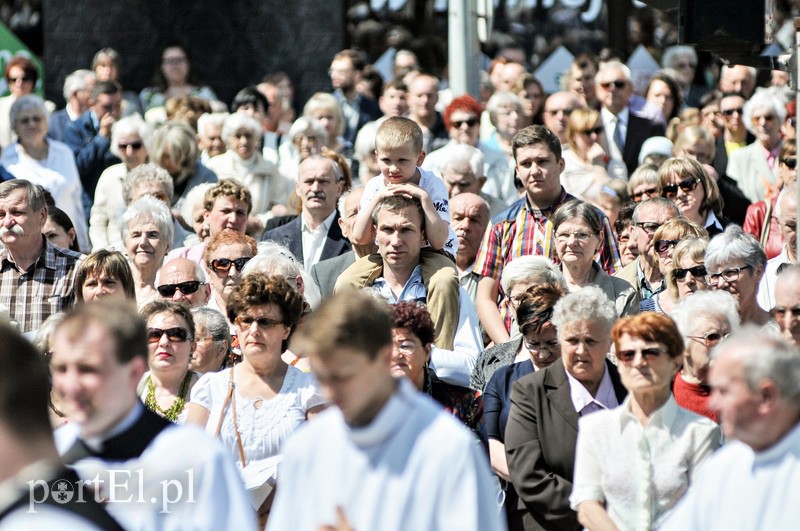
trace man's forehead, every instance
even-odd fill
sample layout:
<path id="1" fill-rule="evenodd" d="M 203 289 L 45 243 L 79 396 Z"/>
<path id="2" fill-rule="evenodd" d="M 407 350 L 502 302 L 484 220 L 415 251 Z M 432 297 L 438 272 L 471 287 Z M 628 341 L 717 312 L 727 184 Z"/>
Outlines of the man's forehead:
<path id="1" fill-rule="evenodd" d="M 27 206 L 28 200 L 28 196 L 27 192 L 23 189 L 18 189 L 13 191 L 7 196 L 3 198 L 0 198 L 0 208 L 7 208 L 11 206 Z"/>
<path id="2" fill-rule="evenodd" d="M 335 176 L 332 165 L 334 161 L 316 159 L 314 160 L 307 160 L 302 163 L 299 170 L 299 178 L 302 180 L 326 180 L 331 181 L 335 180 Z"/>
<path id="3" fill-rule="evenodd" d="M 571 95 L 564 93 L 560 93 L 552 96 L 547 99 L 545 103 L 545 110 L 547 111 L 562 110 L 570 108 L 573 106 L 574 101 Z"/>
<path id="4" fill-rule="evenodd" d="M 405 207 L 397 210 L 382 209 L 379 211 L 377 220 L 379 225 L 390 224 L 395 225 L 397 224 L 418 226 L 420 221 L 420 214 L 415 208 L 409 207 Z"/>
<path id="5" fill-rule="evenodd" d="M 74 361 L 73 362 L 89 361 L 102 362 L 116 360 L 116 342 L 111 333 L 104 327 L 96 322 L 90 322 L 79 327 L 74 323 L 68 322 L 57 328 L 53 335 L 53 348 L 52 359 L 53 363 Z"/>
<path id="6" fill-rule="evenodd" d="M 459 180 L 463 178 L 472 179 L 477 178 L 468 163 L 461 164 L 455 163 L 457 164 L 452 164 L 442 169 L 442 177 L 446 180 L 450 179 L 453 180 Z"/>
<path id="7" fill-rule="evenodd" d="M 740 106 L 744 104 L 745 100 L 743 97 L 736 95 L 732 96 L 726 96 L 721 99 L 720 104 L 720 108 L 727 109 L 736 106 Z"/>
<path id="8" fill-rule="evenodd" d="M 185 277 L 188 279 L 195 280 L 196 274 L 195 264 L 190 261 L 176 260 L 168 263 L 163 266 L 161 274 L 162 277 Z"/>

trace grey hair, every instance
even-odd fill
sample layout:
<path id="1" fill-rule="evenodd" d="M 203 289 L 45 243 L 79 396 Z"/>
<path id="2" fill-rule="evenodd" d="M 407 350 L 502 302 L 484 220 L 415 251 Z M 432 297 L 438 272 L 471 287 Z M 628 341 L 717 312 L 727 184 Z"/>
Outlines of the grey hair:
<path id="1" fill-rule="evenodd" d="M 567 287 L 565 280 L 562 273 L 554 263 L 545 257 L 537 255 L 524 255 L 516 258 L 510 261 L 504 268 L 502 273 L 500 282 L 504 293 L 508 295 L 513 285 L 533 279 L 540 279 L 545 282 L 560 285 L 566 289 Z"/>
<path id="2" fill-rule="evenodd" d="M 221 112 L 215 112 L 211 113 L 204 113 L 198 118 L 197 125 L 197 129 L 199 136 L 205 136 L 205 126 L 212 125 L 218 127 L 221 131 L 224 126 L 225 122 L 229 115 L 229 113 Z"/>
<path id="3" fill-rule="evenodd" d="M 44 100 L 40 97 L 34 94 L 30 94 L 19 97 L 12 105 L 9 112 L 9 120 L 13 129 L 17 115 L 21 112 L 33 109 L 40 112 L 44 118 L 45 124 L 48 122 L 49 113 L 46 107 Z"/>
<path id="4" fill-rule="evenodd" d="M 236 112 L 226 117 L 222 131 L 222 138 L 228 146 L 228 139 L 240 129 L 246 129 L 252 133 L 255 138 L 259 139 L 262 133 L 262 128 L 258 121 L 249 115 L 242 112 Z"/>
<path id="5" fill-rule="evenodd" d="M 452 169 L 460 163 L 467 163 L 476 178 L 479 178 L 485 175 L 485 158 L 483 154 L 479 149 L 467 144 L 455 144 L 444 147 L 442 154 L 446 155 L 442 170 L 449 168 Z"/>
<path id="6" fill-rule="evenodd" d="M 697 66 L 698 57 L 696 51 L 692 46 L 682 45 L 674 45 L 665 49 L 662 56 L 662 67 L 667 68 L 676 68 L 673 66 L 679 57 L 687 55 L 691 57 L 691 61 Z"/>
<path id="7" fill-rule="evenodd" d="M 56 329 L 67 316 L 67 312 L 57 312 L 59 313 L 52 314 L 43 322 L 36 334 L 33 344 L 42 354 L 49 350 L 49 340 Z"/>
<path id="8" fill-rule="evenodd" d="M 242 272 L 242 277 L 252 273 L 264 273 L 270 275 L 281 275 L 293 286 L 297 288 L 295 279 L 299 276 L 303 279 L 303 297 L 312 308 L 316 308 L 321 302 L 321 292 L 311 276 L 303 266 L 285 246 L 275 242 L 259 242 L 257 246 L 259 252 L 245 266 Z"/>
<path id="9" fill-rule="evenodd" d="M 194 265 L 194 276 L 196 280 L 204 284 L 208 282 L 207 276 L 205 270 L 199 262 L 192 261 Z M 160 275 L 162 268 L 174 260 L 175 259 L 163 263 L 156 273 L 154 284 L 157 287 L 160 283 Z"/>
<path id="10" fill-rule="evenodd" d="M 123 185 L 123 196 L 126 204 L 130 203 L 134 191 L 140 184 L 152 182 L 159 183 L 167 193 L 171 204 L 174 194 L 174 181 L 167 171 L 158 165 L 151 163 L 146 163 L 138 166 L 131 170 L 127 175 Z"/>
<path id="11" fill-rule="evenodd" d="M 504 107 L 513 105 L 520 114 L 522 111 L 523 105 L 520 97 L 508 91 L 497 91 L 489 99 L 486 106 L 492 125 L 496 125 L 497 117 L 498 112 Z"/>
<path id="12" fill-rule="evenodd" d="M 628 194 L 632 196 L 636 187 L 642 184 L 651 184 L 655 186 L 658 184 L 658 165 L 649 163 L 638 166 L 636 169 L 631 175 L 627 185 Z"/>
<path id="13" fill-rule="evenodd" d="M 324 145 L 327 141 L 327 134 L 325 129 L 321 122 L 312 118 L 302 116 L 295 120 L 290 128 L 287 136 L 291 141 L 295 141 L 295 137 L 306 134 L 309 136 L 314 136 L 321 145 Z"/>
<path id="14" fill-rule="evenodd" d="M 756 239 L 751 235 L 746 233 L 737 224 L 730 224 L 724 231 L 711 239 L 707 247 L 704 261 L 707 271 L 711 273 L 716 271 L 725 264 L 740 260 L 755 270 L 760 269 L 762 274 L 767 261 L 766 254 Z"/>
<path id="15" fill-rule="evenodd" d="M 86 89 L 90 80 L 94 80 L 95 76 L 94 72 L 92 70 L 84 69 L 79 69 L 68 75 L 65 79 L 63 87 L 63 96 L 66 101 L 68 101 L 74 92 Z"/>
<path id="16" fill-rule="evenodd" d="M 632 79 L 631 71 L 629 67 L 623 63 L 615 60 L 616 61 L 610 61 L 600 66 L 597 73 L 595 77 L 595 82 L 597 82 L 601 75 L 607 71 L 613 69 L 618 69 L 623 73 L 623 77 L 628 81 L 631 81 Z"/>
<path id="17" fill-rule="evenodd" d="M 121 159 L 121 154 L 118 147 L 118 143 L 122 138 L 130 136 L 134 134 L 138 135 L 143 143 L 143 149 L 147 149 L 151 141 L 154 129 L 152 124 L 145 122 L 139 114 L 136 113 L 129 116 L 122 118 L 112 126 L 110 152 Z"/>
<path id="18" fill-rule="evenodd" d="M 161 233 L 161 238 L 167 245 L 168 250 L 173 239 L 174 227 L 169 207 L 162 201 L 151 196 L 145 195 L 134 202 L 130 205 L 123 215 L 122 237 L 123 241 L 127 240 L 130 227 L 135 223 L 145 221 L 149 221 L 155 224 Z"/>
<path id="19" fill-rule="evenodd" d="M 344 221 L 346 218 L 345 203 L 345 199 L 352 193 L 357 190 L 364 190 L 366 185 L 358 185 L 343 193 L 338 202 L 337 207 L 339 214 L 340 218 Z"/>
<path id="20" fill-rule="evenodd" d="M 655 210 L 666 210 L 673 213 L 673 217 L 677 217 L 681 215 L 679 208 L 671 200 L 661 197 L 653 197 L 640 202 L 636 207 L 633 214 L 632 220 L 634 224 L 638 223 L 640 214 L 642 210 L 652 208 Z"/>
<path id="21" fill-rule="evenodd" d="M 207 191 L 218 183 L 202 183 L 194 186 L 186 195 L 184 199 L 179 205 L 181 217 L 188 226 L 192 227 L 194 223 L 193 214 L 196 206 L 204 207 L 204 198 Z"/>
<path id="22" fill-rule="evenodd" d="M 753 124 L 753 115 L 757 109 L 768 109 L 774 113 L 779 123 L 783 123 L 786 118 L 786 109 L 779 98 L 772 92 L 762 88 L 758 88 L 753 95 L 745 104 L 743 108 L 743 120 L 746 127 L 749 132 L 755 134 L 755 127 Z"/>
<path id="23" fill-rule="evenodd" d="M 566 326 L 577 321 L 586 321 L 601 322 L 604 326 L 609 334 L 617 318 L 617 314 L 614 303 L 608 298 L 603 290 L 595 286 L 587 286 L 575 292 L 568 294 L 557 302 L 554 308 L 552 322 L 557 327 L 559 338 Z"/>
<path id="24" fill-rule="evenodd" d="M 147 146 L 150 159 L 160 162 L 163 156 L 167 155 L 171 163 L 180 169 L 178 177 L 179 181 L 190 176 L 195 170 L 198 161 L 199 151 L 196 140 L 196 133 L 187 123 L 176 121 L 168 121 L 157 128 Z"/>
<path id="25" fill-rule="evenodd" d="M 738 312 L 738 305 L 734 297 L 726 291 L 720 290 L 712 291 L 699 291 L 687 297 L 682 298 L 671 315 L 684 339 L 696 333 L 698 320 L 704 317 L 713 317 L 726 319 L 733 334 L 740 329 L 740 318 Z"/>
<path id="26" fill-rule="evenodd" d="M 747 326 L 723 342 L 711 354 L 713 360 L 730 351 L 730 355 L 741 363 L 746 383 L 751 391 L 756 391 L 763 380 L 773 381 L 782 399 L 792 404 L 793 408 L 800 408 L 800 354 L 797 347 L 782 338 L 753 326 Z"/>
<path id="27" fill-rule="evenodd" d="M 207 307 L 199 307 L 191 309 L 195 324 L 195 336 L 200 329 L 204 329 L 209 336 L 215 341 L 225 341 L 229 349 L 231 342 L 230 327 L 224 315 L 217 310 Z"/>

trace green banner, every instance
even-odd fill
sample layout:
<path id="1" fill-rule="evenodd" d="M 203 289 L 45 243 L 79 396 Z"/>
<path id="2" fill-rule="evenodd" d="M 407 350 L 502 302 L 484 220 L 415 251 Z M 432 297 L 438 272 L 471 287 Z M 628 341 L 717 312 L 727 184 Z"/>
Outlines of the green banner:
<path id="1" fill-rule="evenodd" d="M 9 93 L 7 83 L 4 75 L 7 63 L 15 56 L 20 55 L 30 58 L 35 65 L 39 73 L 37 84 L 34 90 L 37 95 L 44 96 L 44 66 L 41 60 L 31 52 L 23 42 L 19 40 L 13 32 L 4 24 L 0 21 L 0 95 L 6 95 Z"/>

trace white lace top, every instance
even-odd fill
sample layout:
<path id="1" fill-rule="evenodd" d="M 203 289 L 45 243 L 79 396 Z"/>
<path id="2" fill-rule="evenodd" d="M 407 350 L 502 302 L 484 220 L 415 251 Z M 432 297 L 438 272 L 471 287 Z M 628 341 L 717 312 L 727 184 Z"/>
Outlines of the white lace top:
<path id="1" fill-rule="evenodd" d="M 238 424 L 247 463 L 272 457 L 279 454 L 283 443 L 305 419 L 307 410 L 325 403 L 312 374 L 301 371 L 295 367 L 289 366 L 280 391 L 276 396 L 270 399 L 249 399 L 235 392 L 235 401 Z M 203 376 L 192 389 L 191 401 L 207 409 L 210 413 L 206 428 L 207 432 L 213 435 L 218 425 L 221 409 L 228 391 L 231 368 L 215 373 L 209 373 Z M 220 439 L 234 458 L 240 469 L 242 468 L 234 426 L 231 402 L 226 409 L 220 435 Z"/>

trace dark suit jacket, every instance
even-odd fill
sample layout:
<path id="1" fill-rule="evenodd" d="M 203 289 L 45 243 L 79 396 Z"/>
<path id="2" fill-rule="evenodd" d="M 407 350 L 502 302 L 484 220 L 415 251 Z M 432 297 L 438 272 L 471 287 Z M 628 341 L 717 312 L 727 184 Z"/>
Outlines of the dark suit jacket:
<path id="1" fill-rule="evenodd" d="M 65 108 L 52 113 L 49 118 L 48 137 L 58 141 L 63 141 L 66 129 L 71 121 Z"/>
<path id="2" fill-rule="evenodd" d="M 715 149 L 715 157 L 712 164 L 718 175 L 718 187 L 724 202 L 723 212 L 725 216 L 735 223 L 742 225 L 746 217 L 747 209 L 751 203 L 738 187 L 736 182 L 727 176 L 728 157 L 724 142 L 724 135 L 722 135 L 716 140 Z M 748 133 L 746 142 L 750 144 L 756 139 L 752 134 Z"/>
<path id="3" fill-rule="evenodd" d="M 339 275 L 355 262 L 355 255 L 352 251 L 338 256 L 321 261 L 313 266 L 310 273 L 315 282 L 320 289 L 323 298 L 327 297 L 333 294 L 334 287 Z"/>
<path id="4" fill-rule="evenodd" d="M 298 217 L 286 224 L 271 230 L 265 231 L 262 237 L 262 241 L 274 241 L 283 245 L 289 249 L 300 262 L 304 262 L 302 239 L 301 232 L 302 224 L 302 216 Z M 330 227 L 321 255 L 320 261 L 335 257 L 350 251 L 351 245 L 345 236 L 344 238 L 338 223 L 339 215 L 338 210 Z"/>
<path id="5" fill-rule="evenodd" d="M 110 152 L 110 140 L 98 134 L 99 132 L 93 125 L 91 117 L 91 111 L 87 111 L 74 121 L 69 124 L 65 131 L 64 141 L 73 151 L 83 187 L 86 193 L 93 198 L 98 179 L 104 170 L 112 165 L 122 161 Z"/>
<path id="6" fill-rule="evenodd" d="M 623 159 L 628 170 L 628 175 L 632 174 L 638 166 L 638 161 L 639 153 L 644 142 L 649 138 L 655 136 L 663 136 L 665 133 L 665 128 L 663 124 L 639 117 L 630 112 L 627 129 L 623 155 Z"/>
<path id="7" fill-rule="evenodd" d="M 528 510 L 522 523 L 525 530 L 578 529 L 577 514 L 569 508 L 569 497 L 572 487 L 579 414 L 575 411 L 570 395 L 570 386 L 563 363 L 558 361 L 550 367 L 522 377 L 512 385 L 511 408 L 505 434 L 505 445 L 512 482 L 519 496 L 521 506 Z M 620 404 L 627 393 L 621 383 L 617 370 L 610 362 L 605 361 L 618 399 Z"/>
<path id="8" fill-rule="evenodd" d="M 377 101 L 361 94 L 358 96 L 359 114 L 358 122 L 354 130 L 348 123 L 342 136 L 353 146 L 358 132 L 366 123 L 379 119 L 383 114 L 380 109 Z M 341 90 L 336 90 L 333 94 L 337 99 L 341 106 L 345 97 Z"/>

